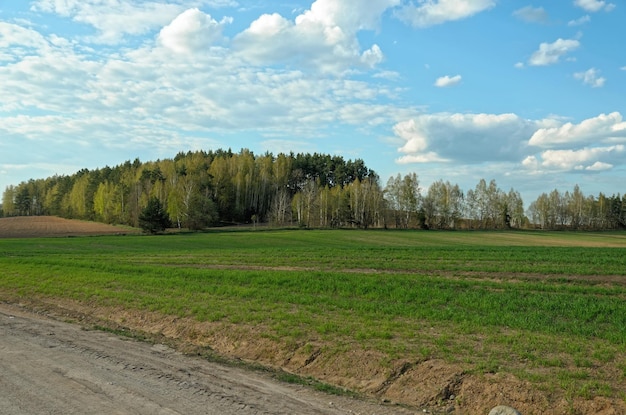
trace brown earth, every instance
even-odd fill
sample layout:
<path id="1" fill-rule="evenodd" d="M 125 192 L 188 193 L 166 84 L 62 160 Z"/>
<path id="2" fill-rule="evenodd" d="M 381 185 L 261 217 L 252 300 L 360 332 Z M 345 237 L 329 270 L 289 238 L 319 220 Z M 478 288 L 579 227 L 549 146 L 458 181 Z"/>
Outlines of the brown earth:
<path id="1" fill-rule="evenodd" d="M 0 414 L 15 415 L 47 414 L 140 415 L 166 414 L 205 415 L 249 415 L 272 414 L 332 415 L 365 414 L 394 415 L 410 415 L 412 411 L 397 406 L 343 396 L 330 396 L 299 385 L 280 382 L 265 373 L 210 361 L 199 356 L 186 356 L 162 343 L 150 344 L 68 323 L 30 312 L 21 307 L 0 303 Z"/>
<path id="2" fill-rule="evenodd" d="M 103 307 L 57 299 L 19 299 L 8 293 L 0 293 L 0 298 L 6 303 L 20 303 L 20 307 L 61 320 L 69 320 L 83 327 L 97 326 L 139 334 L 156 343 L 163 343 L 184 353 L 194 355 L 216 355 L 280 370 L 306 377 L 312 377 L 336 386 L 361 393 L 368 397 L 391 404 L 397 403 L 403 406 L 382 406 L 369 412 L 346 411 L 336 413 L 389 413 L 486 414 L 496 405 L 509 405 L 516 408 L 523 414 L 586 414 L 615 415 L 626 414 L 626 388 L 623 384 L 623 376 L 617 369 L 609 382 L 623 391 L 619 398 L 593 397 L 586 399 L 580 397 L 568 398 L 561 391 L 539 387 L 508 373 L 478 373 L 462 363 L 453 364 L 437 359 L 391 360 L 383 354 L 348 344 L 339 351 L 320 340 L 306 344 L 290 344 L 265 336 L 262 327 L 203 322 L 142 311 Z M 25 228 L 18 236 L 31 235 L 61 236 L 87 234 L 87 223 L 80 222 L 76 228 L 65 220 L 39 218 Z M 7 223 L 18 218 L 0 219 L 0 237 L 4 236 L 2 229 L 10 229 Z M 95 234 L 108 230 L 113 233 L 122 233 L 118 227 L 114 230 L 104 224 L 104 228 L 94 227 Z M 55 229 L 55 224 L 61 225 L 61 229 Z M 95 336 L 98 332 L 86 332 Z"/>
<path id="3" fill-rule="evenodd" d="M 52 237 L 85 236 L 137 233 L 141 231 L 129 227 L 115 226 L 94 222 L 71 220 L 50 216 L 34 216 L 26 217 L 16 217 L 0 218 L 0 238 Z"/>

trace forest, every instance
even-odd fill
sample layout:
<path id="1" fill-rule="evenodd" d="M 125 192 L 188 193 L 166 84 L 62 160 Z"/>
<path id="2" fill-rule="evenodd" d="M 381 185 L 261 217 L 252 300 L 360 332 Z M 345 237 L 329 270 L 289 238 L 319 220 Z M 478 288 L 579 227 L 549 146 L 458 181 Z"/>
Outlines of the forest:
<path id="1" fill-rule="evenodd" d="M 465 192 L 457 185 L 441 179 L 422 190 L 417 173 L 390 177 L 384 185 L 376 172 L 368 168 L 362 159 L 346 160 L 338 155 L 290 153 L 256 155 L 245 148 L 236 153 L 229 150 L 181 152 L 172 159 L 143 162 L 137 159 L 112 167 L 99 168 L 94 170 L 82 169 L 74 174 L 31 180 L 7 187 L 2 196 L 1 216 L 52 215 L 73 219 L 93 220 L 106 223 L 138 226 L 143 211 L 154 200 L 162 206 L 173 227 L 198 230 L 211 226 L 235 224 L 269 224 L 278 226 L 428 229 L 497 229 L 520 228 L 608 230 L 626 228 L 626 196 L 585 196 L 577 185 L 572 191 L 543 193 L 525 212 L 523 199 L 516 190 L 503 191 L 495 181 L 480 180 L 474 188 Z"/>

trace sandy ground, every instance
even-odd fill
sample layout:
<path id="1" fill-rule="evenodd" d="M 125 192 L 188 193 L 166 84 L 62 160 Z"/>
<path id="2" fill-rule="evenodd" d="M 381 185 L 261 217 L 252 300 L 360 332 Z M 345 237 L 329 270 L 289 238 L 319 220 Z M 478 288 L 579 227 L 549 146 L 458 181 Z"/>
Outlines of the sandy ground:
<path id="1" fill-rule="evenodd" d="M 262 374 L 182 355 L 163 345 L 155 345 L 117 337 L 105 332 L 86 330 L 81 327 L 33 314 L 15 306 L 0 304 L 0 404 L 0 414 L 22 415 L 41 414 L 226 414 L 404 414 L 415 413 L 396 406 L 389 406 L 343 397 L 326 395 L 306 388 L 278 382 Z"/>

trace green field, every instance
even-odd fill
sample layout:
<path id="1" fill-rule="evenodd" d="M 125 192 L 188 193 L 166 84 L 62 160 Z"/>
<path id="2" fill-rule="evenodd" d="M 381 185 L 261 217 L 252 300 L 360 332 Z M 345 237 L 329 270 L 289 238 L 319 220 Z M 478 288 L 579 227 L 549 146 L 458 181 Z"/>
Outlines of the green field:
<path id="1" fill-rule="evenodd" d="M 472 373 L 511 373 L 546 390 L 561 391 L 570 397 L 604 396 L 626 400 L 626 350 L 626 233 L 459 232 L 311 230 L 248 230 L 154 236 L 110 236 L 75 238 L 0 239 L 0 299 L 63 298 L 94 306 L 117 307 L 214 322 L 261 328 L 265 336 L 288 345 L 324 344 L 328 352 L 340 351 L 350 344 L 385 354 L 389 360 L 438 358 L 462 366 Z"/>

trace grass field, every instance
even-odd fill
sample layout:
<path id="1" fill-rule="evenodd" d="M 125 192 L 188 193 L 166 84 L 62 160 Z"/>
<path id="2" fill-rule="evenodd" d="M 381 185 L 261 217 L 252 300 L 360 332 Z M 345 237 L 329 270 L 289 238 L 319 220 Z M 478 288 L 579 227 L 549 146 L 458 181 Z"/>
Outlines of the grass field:
<path id="1" fill-rule="evenodd" d="M 462 366 L 468 374 L 509 373 L 547 392 L 574 400 L 602 396 L 623 401 L 626 395 L 626 233 L 445 232 L 316 230 L 250 230 L 152 236 L 108 236 L 71 238 L 0 239 L 0 296 L 15 302 L 27 298 L 67 299 L 95 307 L 112 307 L 261 330 L 263 336 L 289 346 L 321 344 L 329 355 L 354 347 L 375 351 L 391 361 L 437 359 Z"/>

